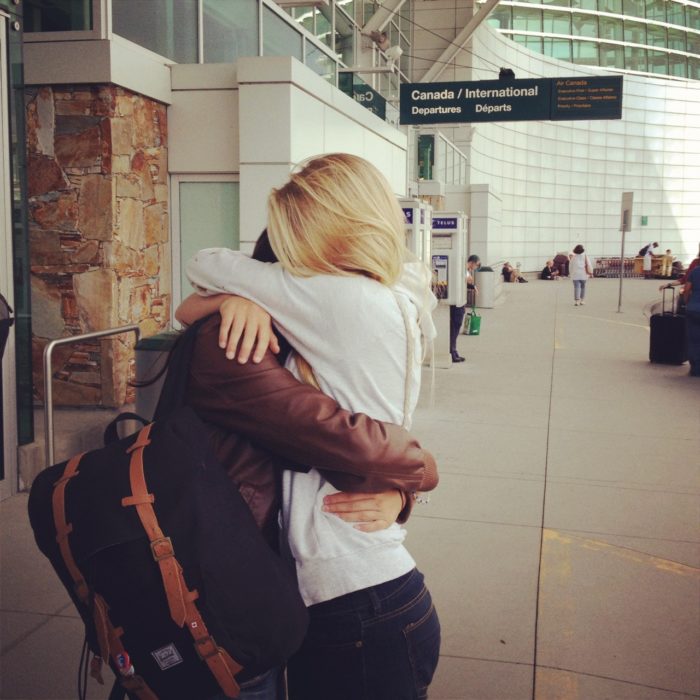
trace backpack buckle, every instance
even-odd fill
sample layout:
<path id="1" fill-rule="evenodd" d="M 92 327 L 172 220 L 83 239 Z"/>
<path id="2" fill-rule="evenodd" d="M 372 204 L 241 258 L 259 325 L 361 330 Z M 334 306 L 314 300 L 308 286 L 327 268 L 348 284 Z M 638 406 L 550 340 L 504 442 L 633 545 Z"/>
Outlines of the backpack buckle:
<path id="1" fill-rule="evenodd" d="M 151 541 L 150 546 L 153 558 L 157 562 L 174 556 L 174 550 L 171 539 L 170 537 L 163 537 Z"/>

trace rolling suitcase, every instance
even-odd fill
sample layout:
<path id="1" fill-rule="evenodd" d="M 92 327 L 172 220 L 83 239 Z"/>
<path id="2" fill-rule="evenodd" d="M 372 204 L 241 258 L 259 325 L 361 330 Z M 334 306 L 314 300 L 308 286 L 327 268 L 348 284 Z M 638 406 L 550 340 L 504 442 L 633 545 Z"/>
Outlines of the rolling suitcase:
<path id="1" fill-rule="evenodd" d="M 653 314 L 650 319 L 650 347 L 649 356 L 650 362 L 680 365 L 687 361 L 687 354 L 685 318 L 675 312 L 675 291 L 671 287 L 672 297 L 670 308 L 666 307 L 666 295 L 667 287 L 662 291 L 662 308 L 661 313 Z"/>

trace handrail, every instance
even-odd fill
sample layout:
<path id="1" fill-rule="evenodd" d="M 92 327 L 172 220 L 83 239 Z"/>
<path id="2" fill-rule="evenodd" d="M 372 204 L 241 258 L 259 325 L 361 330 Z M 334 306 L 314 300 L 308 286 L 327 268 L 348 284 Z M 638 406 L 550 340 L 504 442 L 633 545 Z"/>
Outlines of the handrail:
<path id="1" fill-rule="evenodd" d="M 140 330 L 138 324 L 132 324 L 102 331 L 97 331 L 53 340 L 48 343 L 44 349 L 44 415 L 45 447 L 46 467 L 54 464 L 54 438 L 53 405 L 52 376 L 51 361 L 54 348 L 60 345 L 65 345 L 88 340 L 131 332 L 135 333 L 137 343 L 140 337 Z"/>

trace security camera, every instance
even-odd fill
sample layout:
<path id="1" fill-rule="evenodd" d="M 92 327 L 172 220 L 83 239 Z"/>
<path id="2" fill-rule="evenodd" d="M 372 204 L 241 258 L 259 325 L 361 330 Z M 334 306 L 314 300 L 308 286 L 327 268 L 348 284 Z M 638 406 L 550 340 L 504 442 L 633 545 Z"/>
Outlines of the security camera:
<path id="1" fill-rule="evenodd" d="M 388 66 L 393 68 L 403 53 L 402 47 L 395 45 L 389 48 L 385 51 L 385 55 L 387 59 Z"/>

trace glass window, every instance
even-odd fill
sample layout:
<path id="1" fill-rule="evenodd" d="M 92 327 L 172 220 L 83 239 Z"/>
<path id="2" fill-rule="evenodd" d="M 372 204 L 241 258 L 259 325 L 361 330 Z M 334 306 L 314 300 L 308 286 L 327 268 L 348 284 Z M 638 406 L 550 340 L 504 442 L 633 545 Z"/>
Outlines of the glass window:
<path id="1" fill-rule="evenodd" d="M 302 34 L 267 7 L 263 7 L 263 55 L 292 56 L 303 61 Z"/>
<path id="2" fill-rule="evenodd" d="M 354 65 L 355 31 L 354 26 L 350 20 L 341 13 L 336 13 L 335 38 L 335 49 L 336 54 L 340 55 L 340 60 L 347 66 Z"/>
<path id="3" fill-rule="evenodd" d="M 233 63 L 241 56 L 259 56 L 259 45 L 258 6 L 256 0 L 237 0 L 233 3 L 228 0 L 203 0 L 203 19 L 204 61 L 210 63 Z"/>
<path id="4" fill-rule="evenodd" d="M 649 50 L 648 53 L 648 66 L 649 72 L 667 75 L 668 73 L 668 54 L 659 51 Z"/>
<path id="5" fill-rule="evenodd" d="M 563 34 L 570 35 L 571 33 L 571 15 L 567 12 L 560 12 L 545 10 L 543 13 L 543 31 L 547 33 Z"/>
<path id="6" fill-rule="evenodd" d="M 509 6 L 504 6 L 499 4 L 489 16 L 488 20 L 487 20 L 490 25 L 498 29 L 510 29 L 512 26 L 512 8 Z"/>
<path id="7" fill-rule="evenodd" d="M 687 33 L 687 52 L 700 55 L 700 35 L 689 33 Z"/>
<path id="8" fill-rule="evenodd" d="M 315 30 L 314 26 L 315 20 L 316 8 L 313 6 L 303 6 L 291 8 L 292 17 L 311 34 L 314 34 Z"/>
<path id="9" fill-rule="evenodd" d="M 533 31 L 542 32 L 542 11 L 528 8 L 513 7 L 513 28 L 522 31 Z"/>
<path id="10" fill-rule="evenodd" d="M 305 64 L 315 72 L 334 85 L 336 81 L 336 74 L 337 64 L 332 58 L 319 47 L 305 39 L 306 53 Z"/>
<path id="11" fill-rule="evenodd" d="M 597 4 L 598 6 L 597 0 L 572 0 L 571 5 L 572 7 L 577 8 L 595 11 L 598 9 Z"/>
<path id="12" fill-rule="evenodd" d="M 547 5 L 551 5 L 570 6 L 570 0 L 541 0 L 541 4 Z"/>
<path id="13" fill-rule="evenodd" d="M 332 7 L 322 7 L 318 9 L 316 17 L 316 23 L 315 34 L 318 39 L 328 46 L 332 47 Z"/>
<path id="14" fill-rule="evenodd" d="M 543 52 L 544 54 L 560 60 L 571 62 L 572 56 L 571 41 L 566 39 L 554 39 L 544 38 L 543 43 Z"/>
<path id="15" fill-rule="evenodd" d="M 647 63 L 646 50 L 634 47 L 625 47 L 625 68 L 629 70 L 640 71 L 647 72 Z"/>
<path id="16" fill-rule="evenodd" d="M 573 62 L 575 63 L 587 65 L 598 65 L 599 60 L 598 53 L 598 44 L 591 42 L 572 41 L 572 46 Z"/>
<path id="17" fill-rule="evenodd" d="M 631 43 L 642 44 L 646 44 L 646 25 L 641 23 L 625 21 L 624 24 L 624 40 Z"/>
<path id="18" fill-rule="evenodd" d="M 687 27 L 693 29 L 700 30 L 700 8 L 693 6 L 688 5 L 686 8 L 687 16 Z"/>
<path id="19" fill-rule="evenodd" d="M 573 19 L 573 33 L 575 36 L 592 37 L 599 37 L 598 20 L 597 16 L 583 15 L 575 15 Z"/>
<path id="20" fill-rule="evenodd" d="M 669 75 L 683 78 L 687 76 L 687 61 L 685 57 L 674 54 L 669 54 Z"/>
<path id="21" fill-rule="evenodd" d="M 700 59 L 693 57 L 688 57 L 688 78 L 696 80 L 700 80 Z"/>
<path id="22" fill-rule="evenodd" d="M 622 0 L 599 0 L 599 9 L 601 12 L 605 12 L 618 14 L 622 14 Z"/>
<path id="23" fill-rule="evenodd" d="M 646 0 L 646 18 L 652 20 L 663 22 L 666 22 L 666 7 L 669 3 L 668 0 Z"/>
<path id="24" fill-rule="evenodd" d="M 158 54 L 166 57 L 178 63 L 194 63 L 198 62 L 197 49 L 197 0 L 185 0 L 175 3 L 168 0 L 152 0 L 147 3 L 142 0 L 112 0 L 113 32 Z"/>
<path id="25" fill-rule="evenodd" d="M 685 5 L 669 0 L 667 8 L 667 22 L 673 24 L 684 26 L 686 22 L 685 11 Z"/>
<path id="26" fill-rule="evenodd" d="M 354 18 L 354 14 L 355 10 L 354 6 L 355 4 L 354 0 L 336 0 L 336 7 L 340 9 L 347 14 L 347 17 Z"/>
<path id="27" fill-rule="evenodd" d="M 599 18 L 600 31 L 599 36 L 603 39 L 608 39 L 618 41 L 623 41 L 623 25 L 622 20 L 604 17 Z"/>
<path id="28" fill-rule="evenodd" d="M 23 14 L 25 32 L 78 31 L 93 29 L 92 8 L 91 0 L 59 0 L 52 2 L 46 2 L 46 0 L 25 0 Z"/>
<path id="29" fill-rule="evenodd" d="M 624 47 L 615 45 L 601 44 L 599 49 L 600 53 L 600 65 L 604 67 L 625 69 L 624 58 Z"/>
<path id="30" fill-rule="evenodd" d="M 191 291 L 191 286 L 185 275 L 185 263 L 199 250 L 206 247 L 226 247 L 239 249 L 239 184 L 234 182 L 179 182 L 180 254 L 181 268 L 179 272 L 181 281 L 181 293 L 184 298 Z"/>
<path id="31" fill-rule="evenodd" d="M 645 11 L 644 0 L 623 0 L 623 13 L 629 16 L 634 17 L 645 18 Z"/>
<path id="32" fill-rule="evenodd" d="M 542 39 L 539 37 L 534 37 L 522 35 L 514 35 L 513 37 L 516 42 L 517 43 L 524 46 L 530 50 L 538 53 L 542 53 Z"/>
<path id="33" fill-rule="evenodd" d="M 686 33 L 682 31 L 674 29 L 668 29 L 668 48 L 681 51 L 686 51 Z"/>
<path id="34" fill-rule="evenodd" d="M 666 47 L 667 43 L 666 28 L 650 24 L 647 28 L 647 43 L 652 46 Z"/>

